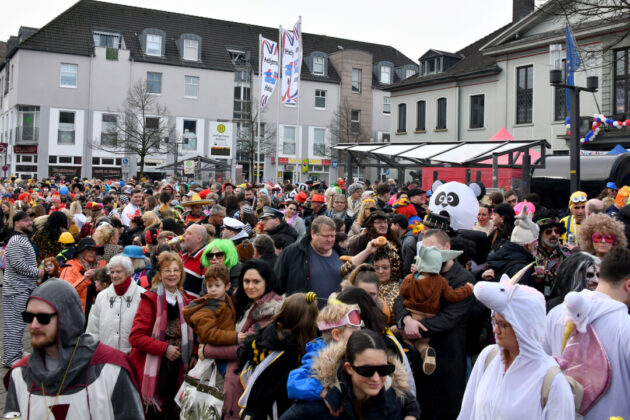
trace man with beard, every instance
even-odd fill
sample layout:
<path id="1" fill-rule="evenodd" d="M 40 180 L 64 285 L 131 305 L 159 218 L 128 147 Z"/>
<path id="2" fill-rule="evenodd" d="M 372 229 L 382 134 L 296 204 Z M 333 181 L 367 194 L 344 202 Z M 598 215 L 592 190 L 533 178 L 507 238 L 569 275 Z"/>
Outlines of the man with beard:
<path id="1" fill-rule="evenodd" d="M 129 358 L 124 353 L 100 343 L 88 334 L 83 334 L 84 317 L 79 296 L 71 285 L 64 281 L 53 279 L 47 281 L 33 292 L 22 315 L 23 321 L 29 324 L 33 353 L 19 361 L 5 379 L 8 391 L 4 413 L 19 412 L 24 418 L 45 419 L 97 418 L 102 419 L 144 419 L 142 404 Z"/>
<path id="2" fill-rule="evenodd" d="M 560 243 L 560 237 L 566 230 L 563 223 L 556 217 L 541 217 L 536 222 L 540 229 L 539 238 L 539 244 L 534 253 L 535 263 L 535 269 L 533 277 L 534 286 L 544 295 L 546 300 L 557 295 L 556 284 L 556 280 L 557 272 L 561 264 L 571 253 L 569 249 Z"/>
<path id="3" fill-rule="evenodd" d="M 380 210 L 378 210 L 371 213 L 365 221 L 364 224 L 365 229 L 364 232 L 352 238 L 348 245 L 348 254 L 352 257 L 365 249 L 369 241 L 378 237 L 383 236 L 392 241 L 396 249 L 400 250 L 399 242 L 394 233 L 390 229 L 390 224 L 389 219 L 386 213 Z"/>
<path id="4" fill-rule="evenodd" d="M 37 285 L 37 281 L 44 276 L 44 271 L 37 268 L 36 256 L 33 247 L 30 242 L 28 235 L 32 233 L 32 219 L 26 212 L 21 211 L 14 214 L 13 221 L 15 234 L 8 241 L 5 252 L 6 264 L 2 289 L 3 333 L 3 353 L 2 362 L 4 367 L 9 367 L 21 358 L 23 353 L 22 341 L 24 326 L 21 315 L 25 308 L 28 298 Z"/>

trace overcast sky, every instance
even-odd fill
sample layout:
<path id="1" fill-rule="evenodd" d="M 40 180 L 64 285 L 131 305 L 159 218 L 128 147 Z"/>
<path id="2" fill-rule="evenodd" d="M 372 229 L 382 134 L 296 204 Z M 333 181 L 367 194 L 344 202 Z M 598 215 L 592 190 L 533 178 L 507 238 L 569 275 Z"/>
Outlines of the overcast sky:
<path id="1" fill-rule="evenodd" d="M 303 32 L 315 33 L 393 46 L 415 61 L 430 48 L 453 52 L 458 50 L 511 21 L 512 15 L 512 0 L 400 0 L 396 1 L 356 0 L 267 1 L 259 0 L 118 0 L 117 3 L 273 27 L 281 26 L 291 27 L 301 14 Z M 3 4 L 0 16 L 0 40 L 6 41 L 10 35 L 17 35 L 20 26 L 41 27 L 75 3 L 75 0 L 1 0 Z"/>

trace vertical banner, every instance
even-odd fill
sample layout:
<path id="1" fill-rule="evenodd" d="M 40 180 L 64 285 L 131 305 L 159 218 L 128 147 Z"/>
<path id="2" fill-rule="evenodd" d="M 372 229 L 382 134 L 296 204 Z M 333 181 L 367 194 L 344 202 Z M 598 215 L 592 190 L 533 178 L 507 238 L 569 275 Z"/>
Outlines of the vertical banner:
<path id="1" fill-rule="evenodd" d="M 566 84 L 569 85 L 574 86 L 574 72 L 578 70 L 582 63 L 580 57 L 575 40 L 567 22 L 566 29 Z M 566 92 L 566 97 L 567 111 L 570 112 L 570 91 L 567 87 Z"/>
<path id="2" fill-rule="evenodd" d="M 261 54 L 260 58 L 261 62 L 261 89 L 260 106 L 262 110 L 267 104 L 269 99 L 272 95 L 276 86 L 278 78 L 278 43 L 260 36 L 261 43 L 260 48 Z"/>
<path id="3" fill-rule="evenodd" d="M 294 25 L 293 30 L 282 30 L 282 64 L 283 68 L 282 87 L 282 96 L 281 100 L 283 104 L 297 104 L 300 72 L 302 63 L 302 44 L 300 22 Z"/>

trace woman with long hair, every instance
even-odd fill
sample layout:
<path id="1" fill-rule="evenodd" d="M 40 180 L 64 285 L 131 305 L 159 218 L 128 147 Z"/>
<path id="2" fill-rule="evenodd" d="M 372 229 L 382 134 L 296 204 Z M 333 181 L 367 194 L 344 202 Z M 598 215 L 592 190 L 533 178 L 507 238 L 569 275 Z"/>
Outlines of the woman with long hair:
<path id="1" fill-rule="evenodd" d="M 368 198 L 363 201 L 352 225 L 348 233 L 348 240 L 362 232 L 362 228 L 365 221 L 372 211 L 377 210 L 376 201 L 372 198 Z"/>
<path id="2" fill-rule="evenodd" d="M 280 416 L 292 405 L 287 394 L 287 382 L 290 371 L 299 367 L 306 344 L 317 336 L 316 322 L 318 311 L 316 299 L 301 293 L 296 293 L 285 299 L 280 310 L 269 324 L 257 333 L 247 338 L 239 348 L 239 368 L 245 368 L 242 379 L 246 377 L 251 371 L 261 369 L 262 373 L 256 372 L 256 381 L 247 383 L 246 401 L 241 398 L 240 403 L 244 408 L 240 418 L 263 419 L 270 417 Z M 262 363 L 268 356 L 272 362 Z"/>
<path id="3" fill-rule="evenodd" d="M 42 228 L 33 235 L 32 240 L 37 256 L 37 260 L 38 264 L 46 258 L 49 257 L 55 257 L 62 249 L 62 245 L 58 242 L 60 235 L 68 229 L 68 220 L 65 214 L 60 211 L 55 211 L 49 215 Z"/>
<path id="4" fill-rule="evenodd" d="M 323 400 L 315 401 L 297 401 L 281 418 L 282 420 L 361 419 L 385 419 L 408 420 L 420 418 L 420 408 L 415 398 L 411 393 L 407 375 L 399 360 L 389 355 L 383 338 L 377 333 L 368 329 L 363 329 L 353 333 L 346 343 L 341 342 L 329 346 L 320 353 L 313 365 L 315 376 L 327 391 Z"/>
<path id="5" fill-rule="evenodd" d="M 119 254 L 123 251 L 123 247 L 117 243 L 121 234 L 110 223 L 101 223 L 96 229 L 93 235 L 93 238 L 97 245 L 103 247 L 103 255 L 97 257 L 98 260 L 109 262 L 112 257 Z"/>
<path id="6" fill-rule="evenodd" d="M 137 372 L 147 419 L 168 419 L 179 418 L 179 409 L 173 400 L 182 382 L 193 353 L 193 333 L 184 320 L 182 309 L 190 303 L 190 298 L 182 289 L 185 276 L 183 263 L 180 256 L 173 252 L 162 252 L 158 259 L 158 271 L 152 281 L 152 289 L 142 295 L 129 337 L 129 342 L 132 348 L 130 355 Z"/>
<path id="7" fill-rule="evenodd" d="M 492 221 L 494 228 L 488 236 L 490 243 L 490 251 L 498 249 L 506 242 L 510 240 L 515 221 L 515 213 L 511 205 L 506 203 L 500 203 L 495 208 L 492 217 Z"/>
<path id="8" fill-rule="evenodd" d="M 298 241 L 306 235 L 306 230 L 305 226 L 304 221 L 300 216 L 299 209 L 299 205 L 295 200 L 291 200 L 286 203 L 284 221 L 286 222 L 294 228 L 298 234 Z"/>
<path id="9" fill-rule="evenodd" d="M 556 277 L 555 286 L 550 297 L 547 301 L 547 311 L 562 303 L 566 294 L 572 291 L 578 292 L 586 288 L 590 290 L 595 290 L 599 282 L 599 269 L 601 262 L 600 258 L 586 252 L 577 252 L 566 258 L 559 267 Z"/>

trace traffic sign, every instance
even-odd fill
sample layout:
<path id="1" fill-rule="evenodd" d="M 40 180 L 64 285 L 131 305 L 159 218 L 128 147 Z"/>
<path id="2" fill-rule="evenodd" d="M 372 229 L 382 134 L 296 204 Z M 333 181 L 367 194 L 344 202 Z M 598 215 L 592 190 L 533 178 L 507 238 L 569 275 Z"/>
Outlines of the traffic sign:
<path id="1" fill-rule="evenodd" d="M 5 172 L 6 172 L 10 169 L 9 168 L 7 165 L 3 165 L 2 167 L 2 171 Z"/>
<path id="2" fill-rule="evenodd" d="M 338 165 L 338 161 L 336 160 L 332 160 L 331 166 L 333 167 L 331 168 L 337 168 Z"/>
<path id="3" fill-rule="evenodd" d="M 122 160 L 122 164 L 124 165 L 128 165 L 129 163 L 129 159 L 127 158 L 123 158 Z"/>

